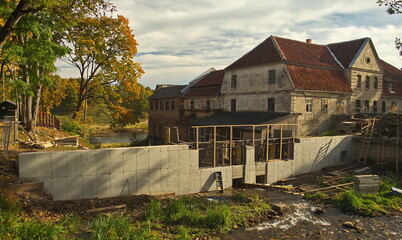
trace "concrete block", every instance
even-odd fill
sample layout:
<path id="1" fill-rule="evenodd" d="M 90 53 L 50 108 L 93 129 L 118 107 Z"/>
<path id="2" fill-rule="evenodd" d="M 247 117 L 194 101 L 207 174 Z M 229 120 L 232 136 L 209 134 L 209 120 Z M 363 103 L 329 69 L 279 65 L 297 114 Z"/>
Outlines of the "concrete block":
<path id="1" fill-rule="evenodd" d="M 135 148 L 126 148 L 128 149 L 124 149 L 124 172 L 131 172 L 136 171 L 137 167 L 136 165 L 137 163 L 137 149 Z"/>
<path id="2" fill-rule="evenodd" d="M 100 198 L 104 198 L 111 197 L 111 175 L 109 174 L 103 174 L 101 175 L 97 175 L 96 180 L 96 197 Z"/>
<path id="3" fill-rule="evenodd" d="M 149 149 L 149 168 L 150 170 L 159 169 L 161 168 L 161 148 L 155 148 L 153 149 Z"/>
<path id="4" fill-rule="evenodd" d="M 111 173 L 123 173 L 124 167 L 124 149 L 112 149 L 111 151 L 110 149 L 111 167 Z"/>
<path id="5" fill-rule="evenodd" d="M 82 177 L 69 177 L 68 179 L 67 177 L 68 185 L 68 194 L 67 198 L 70 200 L 80 199 L 83 198 L 83 191 Z"/>
<path id="6" fill-rule="evenodd" d="M 36 154 L 32 157 L 34 157 L 36 171 L 35 177 L 37 178 L 44 177 L 51 177 L 52 172 L 51 169 L 51 159 L 48 154 Z"/>
<path id="7" fill-rule="evenodd" d="M 137 189 L 136 194 L 148 194 L 150 193 L 149 184 L 150 184 L 149 180 L 149 176 L 148 171 L 137 171 L 137 180 L 136 178 L 137 185 Z"/>
<path id="8" fill-rule="evenodd" d="M 161 192 L 169 192 L 168 186 L 168 182 L 169 181 L 168 179 L 169 177 L 168 173 L 168 169 L 163 169 L 165 168 L 161 169 L 160 184 L 161 182 Z"/>
<path id="9" fill-rule="evenodd" d="M 147 148 L 138 148 L 137 151 L 137 161 L 136 165 L 137 167 L 137 171 L 141 171 L 148 170 L 149 168 L 149 152 Z"/>
<path id="10" fill-rule="evenodd" d="M 193 172 L 195 173 L 191 173 L 191 184 L 190 189 L 191 193 L 195 193 L 200 192 L 201 188 L 200 182 L 201 176 L 200 172 Z"/>
<path id="11" fill-rule="evenodd" d="M 149 187 L 150 193 L 156 194 L 154 193 L 160 193 L 162 192 L 161 187 L 161 170 L 159 169 L 151 169 L 149 172 Z"/>
<path id="12" fill-rule="evenodd" d="M 136 180 L 137 176 L 136 172 L 127 172 L 123 173 L 124 180 L 123 189 L 123 195 L 127 195 L 136 194 L 137 190 L 137 185 Z"/>
<path id="13" fill-rule="evenodd" d="M 89 176 L 94 175 L 96 174 L 96 170 L 97 164 L 96 166 L 95 152 L 90 150 L 88 151 L 83 151 L 81 152 L 83 161 L 82 165 L 83 175 L 85 176 Z"/>
<path id="14" fill-rule="evenodd" d="M 200 180 L 201 189 L 200 192 L 205 192 L 209 191 L 216 190 L 215 174 L 210 170 L 206 170 L 208 171 L 201 171 Z"/>
<path id="15" fill-rule="evenodd" d="M 83 164 L 82 153 L 81 151 L 78 151 L 74 152 L 69 152 L 67 155 L 68 177 L 75 177 L 82 176 L 82 166 Z"/>
<path id="16" fill-rule="evenodd" d="M 49 177 L 39 177 L 41 178 L 36 178 L 37 181 L 45 183 L 44 184 L 44 188 L 45 188 L 47 192 L 51 194 L 53 192 L 52 183 L 52 179 Z"/>
<path id="17" fill-rule="evenodd" d="M 96 164 L 97 172 L 98 176 L 100 174 L 110 174 L 111 172 L 111 162 L 110 151 L 113 151 L 111 150 L 96 150 L 95 153 Z"/>
<path id="18" fill-rule="evenodd" d="M 36 176 L 36 165 L 34 156 L 31 154 L 19 154 L 18 159 L 19 173 L 19 177 L 24 177 L 35 178 Z"/>
<path id="19" fill-rule="evenodd" d="M 95 198 L 96 196 L 97 181 L 97 177 L 94 175 L 92 176 L 83 176 L 82 181 L 82 197 L 85 198 Z"/>
<path id="20" fill-rule="evenodd" d="M 55 178 L 67 177 L 68 176 L 67 165 L 67 158 L 65 157 L 69 154 L 66 152 L 51 152 L 53 153 L 49 153 L 51 158 L 52 173 L 52 177 Z M 40 160 L 38 166 L 41 164 L 42 160 Z M 43 156 L 39 159 L 41 159 L 45 157 Z"/>
<path id="21" fill-rule="evenodd" d="M 168 150 L 168 163 L 169 173 L 174 171 L 175 172 L 179 170 L 180 168 L 180 152 L 175 150 Z M 176 173 L 172 174 L 175 175 L 176 175 Z"/>
<path id="22" fill-rule="evenodd" d="M 190 152 L 190 171 L 193 172 L 198 172 L 199 168 L 199 150 L 189 150 Z"/>
<path id="23" fill-rule="evenodd" d="M 189 176 L 187 176 L 183 175 L 179 177 L 180 184 L 179 193 L 180 195 L 187 194 L 191 193 L 191 181 L 189 181 Z"/>
<path id="24" fill-rule="evenodd" d="M 180 190 L 180 177 L 177 175 L 173 176 L 169 176 L 168 183 L 168 191 L 166 192 L 176 192 L 174 193 L 179 194 Z"/>
<path id="25" fill-rule="evenodd" d="M 52 192 L 53 200 L 67 200 L 68 198 L 68 182 L 66 177 L 62 178 L 53 178 L 52 181 Z"/>
<path id="26" fill-rule="evenodd" d="M 111 176 L 111 195 L 112 197 L 116 196 L 120 196 L 123 195 L 123 189 L 125 181 L 124 178 L 124 174 L 122 173 L 112 173 Z"/>
<path id="27" fill-rule="evenodd" d="M 187 149 L 187 151 L 181 151 L 180 154 L 180 164 L 179 162 L 180 168 L 180 175 L 182 176 L 189 175 L 190 171 L 190 163 L 191 165 L 190 157 L 190 153 Z"/>
<path id="28" fill-rule="evenodd" d="M 160 157 L 160 165 L 161 169 L 168 169 L 168 148 L 161 148 Z"/>

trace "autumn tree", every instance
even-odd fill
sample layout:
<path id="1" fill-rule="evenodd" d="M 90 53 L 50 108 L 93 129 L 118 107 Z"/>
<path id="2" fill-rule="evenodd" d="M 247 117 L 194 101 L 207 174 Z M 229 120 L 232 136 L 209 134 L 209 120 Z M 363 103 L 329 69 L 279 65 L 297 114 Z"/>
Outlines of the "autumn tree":
<path id="1" fill-rule="evenodd" d="M 69 49 L 68 57 L 63 59 L 67 63 L 77 68 L 79 72 L 79 84 L 77 104 L 72 119 L 76 119 L 85 101 L 92 98 L 103 98 L 107 103 L 110 102 L 108 98 L 110 92 L 114 91 L 117 84 L 125 83 L 135 89 L 137 85 L 137 79 L 144 72 L 139 64 L 133 61 L 137 51 L 137 44 L 129 24 L 128 19 L 122 16 L 117 16 L 117 18 L 104 16 L 99 18 L 93 17 L 82 17 L 77 24 L 69 30 L 64 42 Z"/>

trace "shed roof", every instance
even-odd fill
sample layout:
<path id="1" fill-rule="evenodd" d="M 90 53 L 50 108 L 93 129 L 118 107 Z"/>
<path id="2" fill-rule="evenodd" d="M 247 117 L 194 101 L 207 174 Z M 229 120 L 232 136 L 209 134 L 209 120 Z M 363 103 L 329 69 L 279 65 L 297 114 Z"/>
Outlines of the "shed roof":
<path id="1" fill-rule="evenodd" d="M 173 98 L 180 97 L 180 91 L 187 85 L 172 85 L 174 86 L 170 86 L 157 89 L 148 99 L 152 100 L 155 99 Z"/>

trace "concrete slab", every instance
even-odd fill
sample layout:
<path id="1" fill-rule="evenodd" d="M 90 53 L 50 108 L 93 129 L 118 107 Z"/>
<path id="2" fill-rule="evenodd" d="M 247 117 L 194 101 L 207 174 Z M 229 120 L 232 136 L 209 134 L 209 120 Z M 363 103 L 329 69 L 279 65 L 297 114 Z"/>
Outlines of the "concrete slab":
<path id="1" fill-rule="evenodd" d="M 176 173 L 173 174 L 173 172 L 179 172 L 180 166 L 180 152 L 175 150 L 168 150 L 168 158 L 169 160 L 168 165 L 169 171 L 169 175 L 176 175 Z M 178 176 L 178 173 L 177 174 Z"/>
<path id="2" fill-rule="evenodd" d="M 137 177 L 136 181 L 137 185 L 137 189 L 136 194 L 149 194 L 150 192 L 149 184 L 150 184 L 149 180 L 149 176 L 148 171 L 137 171 Z"/>
<path id="3" fill-rule="evenodd" d="M 159 193 L 163 192 L 161 186 L 161 170 L 159 169 L 150 169 L 149 174 L 149 187 L 150 193 L 156 194 L 154 193 Z"/>
<path id="4" fill-rule="evenodd" d="M 213 190 L 216 190 L 216 187 L 215 176 L 211 170 L 202 170 L 201 173 L 200 178 L 201 192 L 205 192 Z"/>
<path id="5" fill-rule="evenodd" d="M 190 191 L 193 193 L 200 192 L 201 188 L 201 186 L 200 181 L 201 177 L 199 172 L 192 172 L 191 175 L 191 186 Z"/>
<path id="6" fill-rule="evenodd" d="M 189 194 L 191 191 L 191 181 L 189 181 L 189 176 L 187 175 L 183 175 L 179 177 L 180 185 L 179 183 L 180 187 L 179 190 L 179 194 Z"/>
<path id="7" fill-rule="evenodd" d="M 138 148 L 137 151 L 137 160 L 136 164 L 137 168 L 137 171 L 141 171 L 148 170 L 149 168 L 149 150 L 146 148 Z"/>
<path id="8" fill-rule="evenodd" d="M 41 178 L 36 178 L 37 181 L 42 182 L 44 183 L 44 187 L 49 194 L 51 194 L 53 192 L 52 183 L 52 179 L 49 177 L 45 177 Z"/>
<path id="9" fill-rule="evenodd" d="M 123 174 L 124 179 L 123 190 L 123 195 L 127 195 L 136 194 L 137 190 L 136 175 L 137 175 L 136 172 L 126 172 L 124 173 Z"/>
<path id="10" fill-rule="evenodd" d="M 152 170 L 161 169 L 161 148 L 157 148 L 149 151 L 149 168 L 152 172 Z"/>
<path id="11" fill-rule="evenodd" d="M 67 165 L 67 157 L 66 159 L 67 154 L 64 152 L 51 152 L 53 153 L 49 153 L 51 159 L 52 173 L 52 177 L 55 178 L 67 177 L 68 176 Z M 47 156 L 46 157 L 47 153 L 46 155 L 38 155 L 36 159 L 36 160 L 40 159 L 38 167 L 42 164 L 40 163 L 46 164 L 45 160 Z"/>
<path id="12" fill-rule="evenodd" d="M 96 150 L 95 153 L 96 164 L 97 174 L 110 174 L 111 172 L 111 159 L 110 152 L 113 150 L 105 150 L 101 149 L 103 150 Z"/>
<path id="13" fill-rule="evenodd" d="M 122 149 L 112 149 L 114 150 L 110 151 L 111 165 L 111 173 L 123 173 L 124 169 L 124 150 Z"/>
<path id="14" fill-rule="evenodd" d="M 20 154 L 18 157 L 19 172 L 19 176 L 22 177 L 36 178 L 36 165 L 34 157 L 30 154 Z"/>
<path id="15" fill-rule="evenodd" d="M 160 184 L 161 182 L 161 191 L 167 190 L 168 188 L 168 169 L 163 169 L 165 168 L 161 169 Z"/>
<path id="16" fill-rule="evenodd" d="M 80 151 L 73 152 L 75 151 L 71 152 L 70 151 L 67 155 L 67 165 L 68 177 L 75 177 L 82 176 L 82 164 L 83 166 L 82 152 Z"/>
<path id="17" fill-rule="evenodd" d="M 36 178 L 47 177 L 51 177 L 52 173 L 51 168 L 51 159 L 47 156 L 49 155 L 40 155 L 38 154 L 33 156 L 34 158 L 36 171 L 35 176 Z"/>
<path id="18" fill-rule="evenodd" d="M 135 148 L 126 148 L 128 149 L 124 149 L 124 172 L 131 172 L 136 171 L 137 167 L 137 149 Z"/>
<path id="19" fill-rule="evenodd" d="M 124 178 L 124 174 L 122 173 L 112 173 L 111 176 L 111 195 L 112 197 L 116 196 L 120 196 L 123 195 L 123 189 L 125 181 Z"/>
<path id="20" fill-rule="evenodd" d="M 189 150 L 190 152 L 190 171 L 193 172 L 197 172 L 199 169 L 199 150 Z"/>
<path id="21" fill-rule="evenodd" d="M 53 200 L 64 200 L 68 199 L 68 183 L 67 178 L 53 178 L 52 181 L 52 191 Z"/>
<path id="22" fill-rule="evenodd" d="M 86 176 L 91 176 L 96 174 L 96 164 L 95 153 L 96 152 L 88 150 L 90 151 L 83 151 L 81 152 L 83 161 L 82 166 L 83 175 Z"/>
<path id="23" fill-rule="evenodd" d="M 82 179 L 82 190 L 83 188 L 82 194 L 83 192 L 82 197 L 85 198 L 95 198 L 96 196 L 96 190 L 97 184 L 96 180 L 97 180 L 96 176 L 83 176 Z"/>
<path id="24" fill-rule="evenodd" d="M 111 197 L 111 175 L 109 174 L 104 174 L 100 175 L 97 175 L 96 180 L 96 197 L 103 198 Z"/>
<path id="25" fill-rule="evenodd" d="M 168 148 L 161 148 L 160 155 L 160 165 L 161 169 L 168 169 Z"/>
<path id="26" fill-rule="evenodd" d="M 67 178 L 68 184 L 68 194 L 67 199 L 72 200 L 77 199 L 81 199 L 83 196 L 83 191 L 82 177 L 69 177 Z"/>
<path id="27" fill-rule="evenodd" d="M 180 177 L 177 175 L 173 176 L 169 176 L 168 183 L 168 188 L 167 192 L 176 192 L 174 193 L 179 194 L 180 190 Z"/>

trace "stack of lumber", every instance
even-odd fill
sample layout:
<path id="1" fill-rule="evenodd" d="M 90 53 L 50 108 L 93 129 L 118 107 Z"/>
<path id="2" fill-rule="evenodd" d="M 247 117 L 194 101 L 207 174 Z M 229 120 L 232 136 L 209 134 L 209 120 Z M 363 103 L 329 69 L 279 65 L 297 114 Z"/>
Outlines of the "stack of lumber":
<path id="1" fill-rule="evenodd" d="M 380 179 L 378 175 L 356 175 L 355 178 L 355 188 L 358 192 L 366 194 L 378 192 L 379 190 Z"/>
<path id="2" fill-rule="evenodd" d="M 54 141 L 55 145 L 64 146 L 78 146 L 79 144 L 78 136 L 72 136 L 74 137 L 69 137 L 57 139 Z"/>

